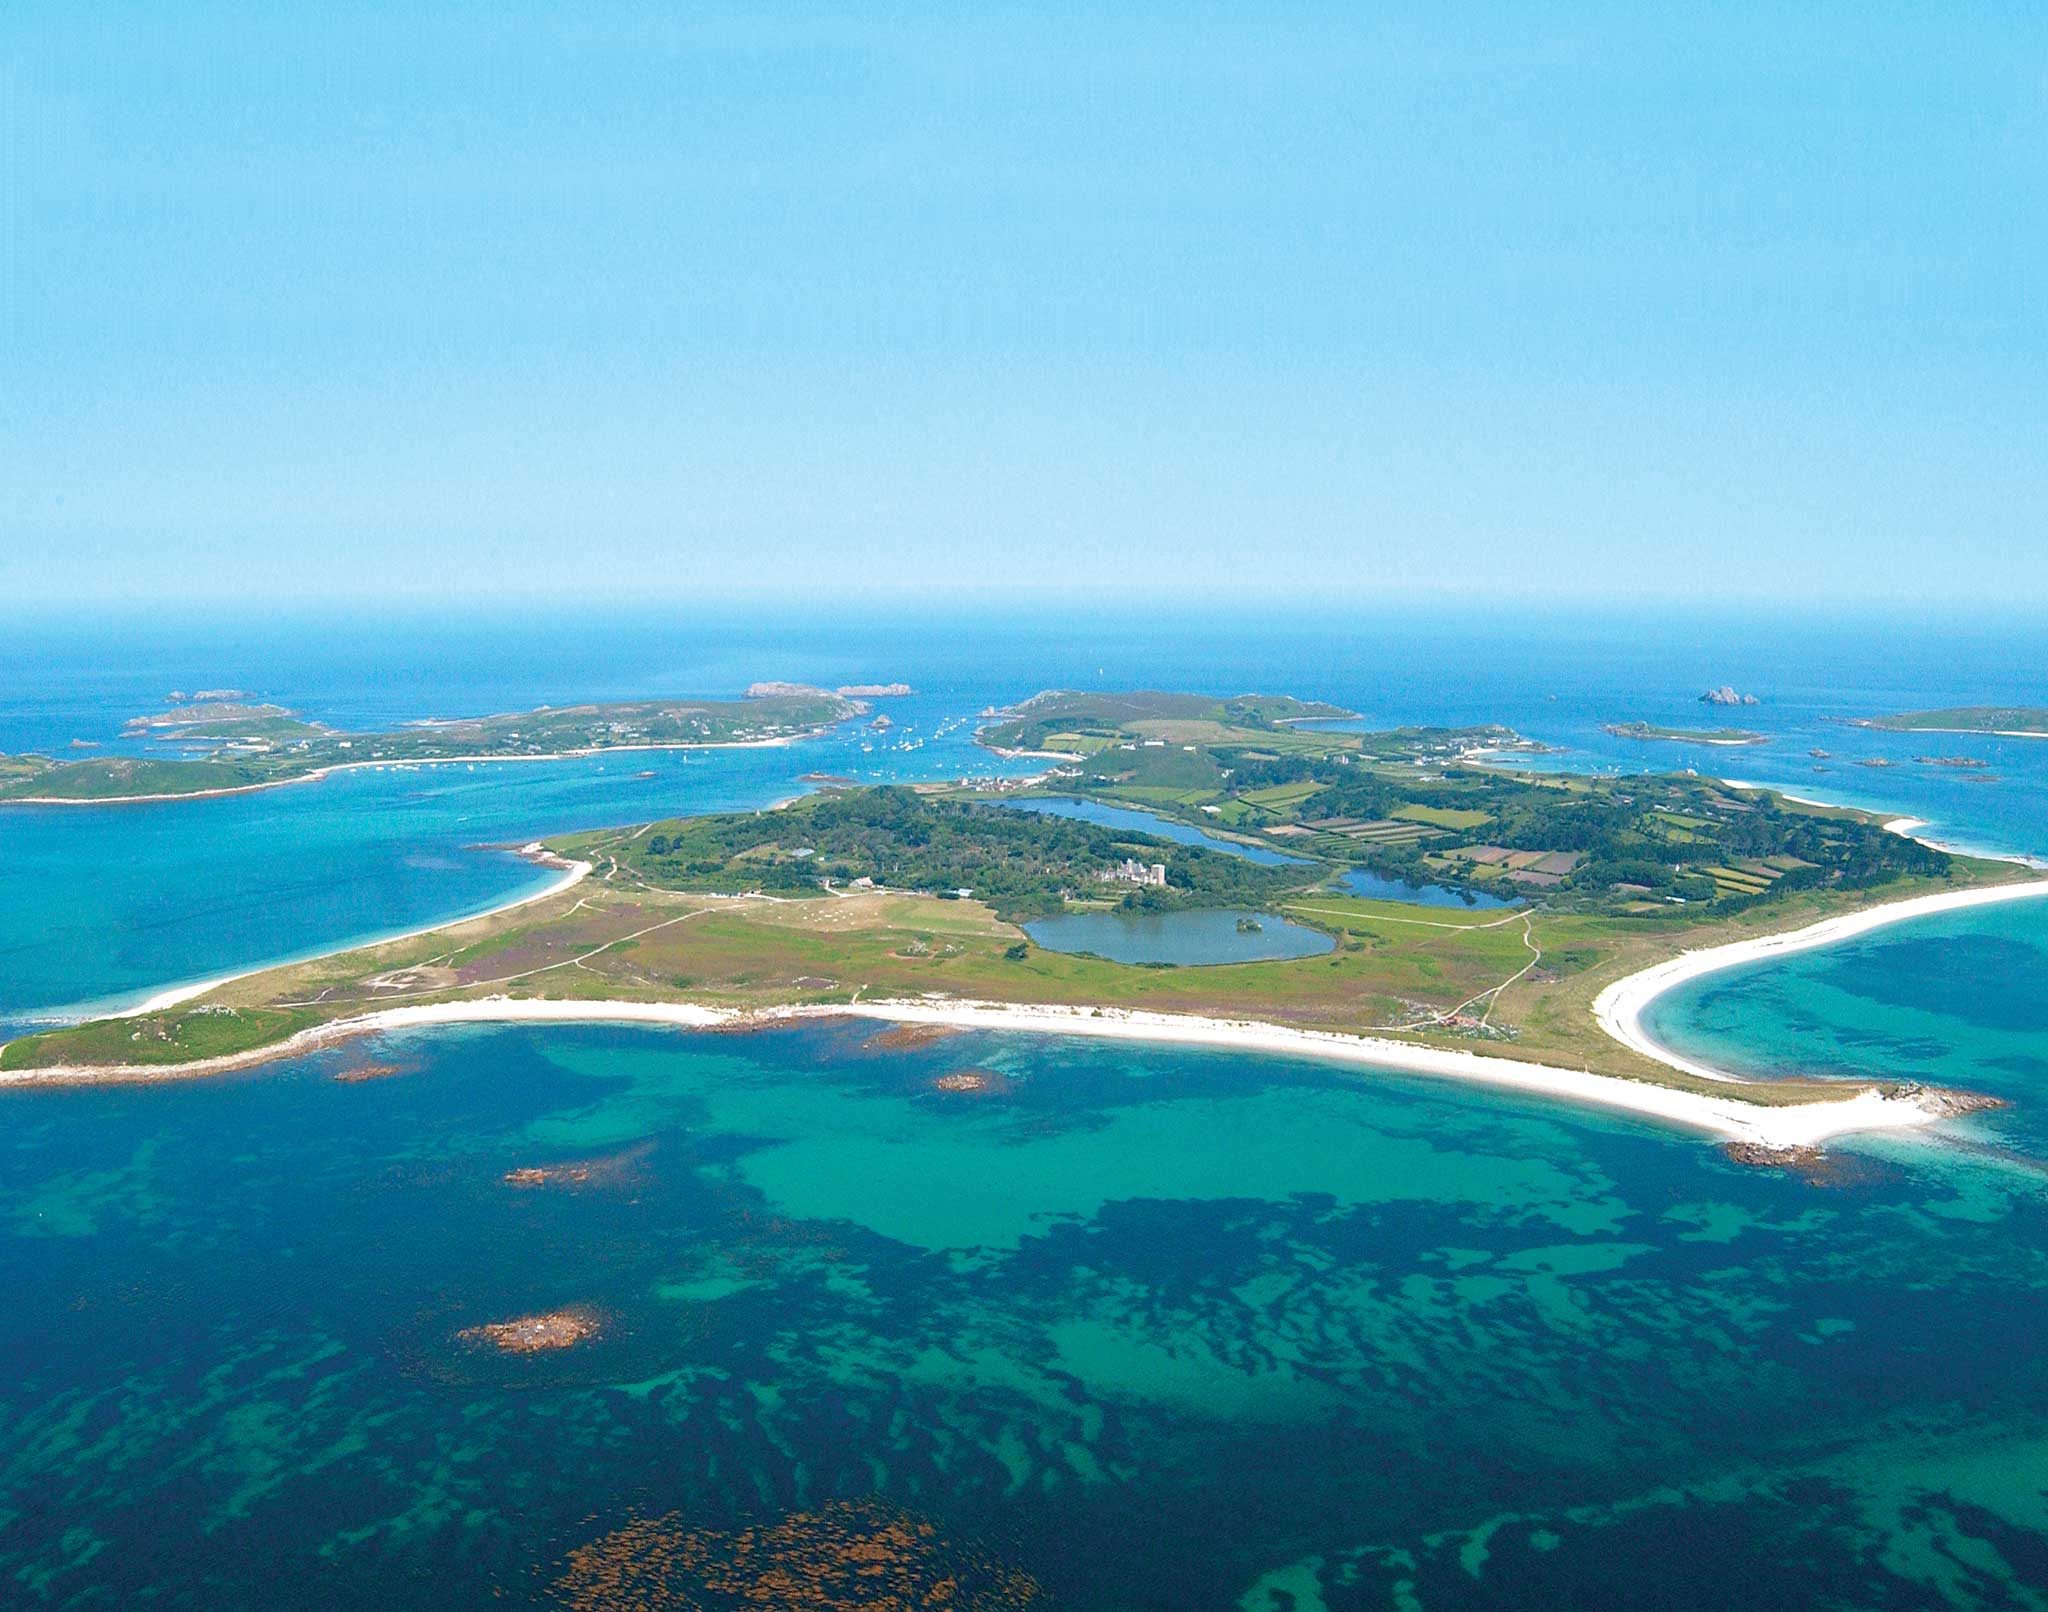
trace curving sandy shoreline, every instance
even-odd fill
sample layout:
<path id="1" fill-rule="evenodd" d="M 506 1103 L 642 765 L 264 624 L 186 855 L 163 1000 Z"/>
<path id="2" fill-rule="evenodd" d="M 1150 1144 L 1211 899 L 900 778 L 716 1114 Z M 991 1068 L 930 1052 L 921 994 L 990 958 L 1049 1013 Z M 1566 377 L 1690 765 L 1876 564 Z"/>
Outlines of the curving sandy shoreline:
<path id="1" fill-rule="evenodd" d="M 1919 834 L 1916 830 L 1929 826 L 1929 820 L 1908 815 L 1890 818 L 1881 825 L 1886 830 L 1941 852 L 2039 870 L 2048 869 L 2048 862 L 2036 855 L 1980 849 Z M 1787 801 L 1829 810 L 1851 810 L 1876 815 L 1876 809 L 1856 806 L 1842 801 L 1831 801 L 1792 792 L 1775 785 L 1731 778 L 1720 780 L 1729 788 L 1762 791 L 1775 794 Z"/>
<path id="2" fill-rule="evenodd" d="M 1822 946 L 1916 917 L 2048 895 L 2048 880 L 1912 897 L 1816 923 L 1804 928 L 1689 952 L 1621 979 L 1603 990 L 1593 1003 L 1596 1019 L 1608 1034 L 1640 1054 L 1691 1075 L 1739 1086 L 1739 1078 L 1685 1058 L 1652 1039 L 1641 1023 L 1642 1014 L 1657 996 L 1693 979 L 1741 965 Z"/>
<path id="3" fill-rule="evenodd" d="M 1015 1005 L 952 999 L 795 1006 L 750 1013 L 687 1004 L 495 998 L 474 1001 L 394 1007 L 312 1028 L 268 1048 L 176 1066 L 60 1066 L 0 1073 L 0 1087 L 150 1082 L 226 1072 L 320 1049 L 362 1035 L 454 1024 L 495 1022 L 620 1023 L 688 1028 L 749 1027 L 844 1016 L 971 1029 L 1069 1035 L 1316 1059 L 1488 1085 L 1645 1117 L 1719 1138 L 1779 1151 L 1808 1148 L 1843 1133 L 1924 1126 L 1943 1116 L 1941 1106 L 1865 1088 L 1835 1099 L 1775 1107 L 1753 1103 L 1731 1091 L 1728 1097 L 1681 1091 L 1645 1082 L 1458 1050 L 1432 1048 L 1334 1032 L 1302 1030 L 1264 1022 L 1067 1005 Z"/>
<path id="4" fill-rule="evenodd" d="M 1644 1082 L 1460 1050 L 1432 1048 L 1340 1033 L 1302 1030 L 1257 1021 L 1223 1020 L 1126 1010 L 971 1003 L 878 1002 L 824 1010 L 898 1022 L 943 1024 L 964 1028 L 1061 1034 L 1244 1051 L 1265 1055 L 1304 1056 L 1348 1064 L 1474 1082 L 1642 1116 L 1719 1137 L 1781 1151 L 1812 1146 L 1844 1132 L 1918 1127 L 1942 1116 L 1910 1098 L 1889 1098 L 1870 1087 L 1839 1099 L 1769 1108 L 1737 1096 L 1723 1097 L 1681 1091 Z"/>
<path id="5" fill-rule="evenodd" d="M 538 841 L 519 848 L 518 854 L 542 865 L 562 868 L 562 876 L 540 889 L 460 918 L 445 919 L 401 932 L 353 942 L 335 950 L 347 951 L 394 943 L 523 907 L 572 887 L 590 874 L 593 865 L 584 861 L 566 862 L 545 851 Z M 163 990 L 135 1005 L 103 1016 L 110 1018 L 134 1018 L 171 1007 L 234 982 L 284 965 L 278 959 L 227 974 Z"/>
<path id="6" fill-rule="evenodd" d="M 1683 954 L 1619 980 L 1602 991 L 1592 1007 L 1600 1027 L 1623 1045 L 1668 1067 L 1727 1086 L 1726 1097 L 1483 1053 L 1246 1020 L 1061 1004 L 1010 1004 L 943 998 L 779 1007 L 749 1012 L 688 1004 L 497 997 L 387 1008 L 313 1027 L 266 1048 L 173 1066 L 57 1066 L 0 1073 L 0 1087 L 171 1080 L 248 1068 L 366 1034 L 481 1022 L 626 1023 L 696 1029 L 748 1027 L 837 1016 L 991 1030 L 1072 1035 L 1324 1059 L 1352 1065 L 1484 1084 L 1626 1113 L 1771 1150 L 1804 1149 L 1849 1132 L 1922 1127 L 1955 1111 L 1939 1094 L 1884 1094 L 1873 1085 L 1805 1103 L 1769 1107 L 1746 1098 L 1742 1078 L 1684 1058 L 1653 1040 L 1640 1020 L 1655 997 L 1700 975 L 1828 944 L 1928 914 L 2048 895 L 2048 879 L 1909 898 L 1780 933 Z M 240 973 L 165 990 L 116 1017 L 130 1017 L 170 1007 L 244 976 Z M 589 863 L 574 862 L 546 888 L 489 910 L 498 913 L 556 894 L 590 875 Z M 1904 834 L 1918 823 L 1903 817 L 1886 826 Z M 421 927 L 393 940 L 451 927 L 445 922 Z M 544 855 L 537 844 L 522 848 L 526 855 Z"/>

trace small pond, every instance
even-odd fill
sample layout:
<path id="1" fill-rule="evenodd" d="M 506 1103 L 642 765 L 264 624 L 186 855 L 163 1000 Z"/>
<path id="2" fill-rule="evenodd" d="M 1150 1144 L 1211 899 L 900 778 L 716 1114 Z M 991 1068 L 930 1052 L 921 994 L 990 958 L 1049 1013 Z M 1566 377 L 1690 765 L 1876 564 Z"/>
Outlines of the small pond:
<path id="1" fill-rule="evenodd" d="M 1304 859 L 1207 833 L 1198 828 L 1142 809 L 1111 806 L 1088 800 L 1062 797 L 1005 800 L 1001 804 L 1011 808 L 1070 818 L 1109 828 L 1144 833 L 1185 845 L 1195 845 L 1239 856 L 1258 864 L 1272 866 L 1297 864 Z"/>
<path id="2" fill-rule="evenodd" d="M 1517 905 L 1515 901 L 1484 893 L 1467 892 L 1429 883 L 1411 884 L 1364 869 L 1354 869 L 1340 876 L 1335 883 L 1349 894 L 1367 898 L 1404 902 L 1426 906 L 1465 909 L 1504 909 Z"/>
<path id="3" fill-rule="evenodd" d="M 1328 934 L 1272 915 L 1233 909 L 1200 909 L 1148 913 L 1115 911 L 1070 913 L 1024 924 L 1024 930 L 1035 943 L 1048 950 L 1071 953 L 1087 952 L 1118 963 L 1193 966 L 1297 958 L 1332 951 L 1336 942 Z M 1259 927 L 1239 928 L 1241 920 Z"/>

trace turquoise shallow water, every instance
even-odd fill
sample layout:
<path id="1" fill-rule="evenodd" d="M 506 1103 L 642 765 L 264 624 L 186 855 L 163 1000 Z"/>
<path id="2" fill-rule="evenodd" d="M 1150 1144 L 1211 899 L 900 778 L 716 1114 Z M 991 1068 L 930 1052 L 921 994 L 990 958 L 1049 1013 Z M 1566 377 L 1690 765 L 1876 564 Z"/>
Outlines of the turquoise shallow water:
<path id="1" fill-rule="evenodd" d="M 1959 1132 L 1991 1144 L 2008 1144 L 2048 1163 L 2048 898 L 1958 912 L 1870 932 L 1848 942 L 1709 976 L 1655 1000 L 1644 1022 L 1655 1037 L 1738 1071 L 1757 1074 L 1799 1073 L 1841 1078 L 1916 1079 L 2007 1098 L 2011 1107 L 1973 1117 Z"/>
<path id="2" fill-rule="evenodd" d="M 53 1012 L 75 1018 L 84 1003 L 119 1003 L 155 989 L 446 920 L 540 889 L 556 876 L 490 845 L 520 844 L 545 834 L 681 814 L 757 808 L 806 791 L 806 772 L 915 779 L 1004 770 L 957 729 L 918 749 L 864 750 L 865 732 L 850 724 L 823 738 L 787 747 L 630 753 L 557 762 L 353 771 L 273 790 L 216 799 L 97 807 L 0 807 L 0 1028 Z M 926 717 L 923 728 L 933 734 L 942 718 Z"/>
<path id="3" fill-rule="evenodd" d="M 1081 1607 L 1722 1607 L 1734 1581 L 1752 1606 L 2038 1605 L 2048 1484 L 2048 1239 L 2038 1198 L 1886 1170 L 1825 1191 L 1626 1124 L 1270 1060 L 976 1035 L 905 1053 L 865 1047 L 872 1025 L 731 1038 L 601 1029 L 466 1030 L 390 1038 L 250 1077 L 165 1089 L 22 1095 L 0 1140 L 4 1395 L 0 1408 L 0 1577 L 31 1604 L 212 1606 L 733 1605 L 715 1589 L 746 1526 L 809 1537 L 842 1499 L 921 1519 L 989 1581 L 1036 1580 L 1052 1604 Z M 461 1340 L 466 1328 L 560 1306 L 587 1306 L 604 1331 L 576 1349 L 519 1359 Z M 637 1600 L 614 1535 L 640 1517 L 693 1563 L 669 1601 Z M 508 1170 L 574 1162 L 582 1184 L 509 1185 Z M 575 1577 L 569 1553 L 594 1541 L 614 1575 Z M 367 1058 L 403 1071 L 361 1084 L 331 1078 Z M 968 1068 L 979 1091 L 935 1084 Z"/>
<path id="4" fill-rule="evenodd" d="M 1694 1139 L 1499 1096 L 1221 1055 L 979 1035 L 891 1053 L 844 1027 L 730 1039 L 586 1028 L 473 1030 L 382 1041 L 241 1078 L 160 1089 L 10 1094 L 0 1116 L 0 1606 L 735 1606 L 735 1561 L 790 1568 L 830 1606 L 849 1552 L 890 1563 L 901 1591 L 955 1583 L 954 1606 L 1017 1606 L 1025 1574 L 1058 1606 L 1130 1609 L 2048 1606 L 2048 1091 L 2048 905 L 1941 919 L 1702 983 L 1658 1005 L 1656 1028 L 1687 1051 L 1750 1070 L 1929 1079 L 2010 1098 L 1936 1143 L 1853 1144 L 1829 1185 L 1739 1167 Z M 239 800 L 101 812 L 0 812 L 0 1016 L 130 993 L 437 918 L 517 892 L 531 870 L 474 846 L 577 826 L 776 800 L 810 772 L 946 777 L 972 766 L 971 713 L 1046 684 L 1288 690 L 1343 700 L 1378 722 L 1503 720 L 1567 750 L 1545 766 L 1680 765 L 1701 759 L 1602 735 L 1602 720 L 1700 721 L 1696 689 L 1728 680 L 1766 695 L 1743 772 L 1928 817 L 1968 842 L 2037 851 L 2048 838 L 2048 745 L 1984 745 L 1997 784 L 1910 763 L 1923 742 L 1838 727 L 1830 718 L 1971 699 L 2048 701 L 2020 637 L 1626 625 L 1189 624 L 982 623 L 976 628 L 619 622 L 12 637 L 0 649 L 0 748 L 110 734 L 167 688 L 236 684 L 357 725 L 588 697 L 735 691 L 756 676 L 913 680 L 893 749 L 851 732 L 813 748 L 343 779 Z M 563 1354 L 510 1359 L 458 1336 L 468 1328 L 562 1305 L 590 1307 L 600 1336 Z M 522 1189 L 506 1171 L 568 1161 L 587 1179 Z M 358 1084 L 330 1077 L 369 1058 L 404 1072 Z M 638 1593 L 649 1562 L 667 1563 L 666 1600 Z"/>

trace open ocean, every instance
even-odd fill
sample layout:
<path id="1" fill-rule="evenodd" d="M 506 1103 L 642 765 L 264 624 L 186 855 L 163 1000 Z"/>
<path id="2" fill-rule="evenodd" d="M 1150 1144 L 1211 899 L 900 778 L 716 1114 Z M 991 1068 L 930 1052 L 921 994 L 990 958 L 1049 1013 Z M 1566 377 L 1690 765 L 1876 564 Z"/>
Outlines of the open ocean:
<path id="1" fill-rule="evenodd" d="M 2012 1099 L 1938 1140 L 1852 1142 L 1828 1184 L 1736 1166 L 1708 1144 L 1643 1123 L 1395 1075 L 1364 1078 L 1285 1060 L 992 1034 L 891 1051 L 842 1026 L 719 1037 L 601 1027 L 462 1028 L 394 1036 L 234 1077 L 151 1089 L 11 1093 L 0 1109 L 0 1607 L 727 1608 L 779 1572 L 785 1607 L 1350 1608 L 2048 1607 L 2048 913 L 2023 903 L 1919 922 L 1700 982 L 1658 1003 L 1652 1024 L 1680 1050 L 1747 1070 L 1938 1080 Z M 913 683 L 885 745 L 854 731 L 794 747 L 354 774 L 231 799 L 97 808 L 0 808 L 0 1022 L 27 1023 L 490 906 L 537 881 L 500 847 L 570 828 L 772 803 L 813 773 L 941 778 L 1000 765 L 971 744 L 974 714 L 1048 686 L 1255 689 L 1337 700 L 1379 724 L 1501 722 L 1564 750 L 1545 766 L 1712 771 L 1923 820 L 1935 839 L 2000 854 L 2048 854 L 2048 742 L 1872 734 L 1839 719 L 1945 704 L 2048 703 L 2048 660 L 2029 626 L 1472 615 L 1417 608 L 1283 621 L 1151 618 L 1147 616 L 752 618 L 677 612 L 620 619 L 28 623 L 0 644 L 0 750 L 105 743 L 172 688 L 236 687 L 348 727 L 596 699 L 737 693 L 754 679 Z M 558 1356 L 508 1360 L 460 1341 L 465 1328 L 556 1305 L 586 1307 L 602 1337 Z M 1727 682 L 1764 698 L 1727 719 L 1771 733 L 1769 746 L 1703 751 L 1611 738 L 1603 721 L 1716 725 L 1699 692 Z M 1995 780 L 1912 762 L 1935 747 L 1984 757 Z M 576 1183 L 508 1187 L 508 1170 L 568 1164 Z M 972 1098 L 933 1084 L 963 1066 L 1000 1076 Z M 399 1071 L 368 1083 L 330 1078 L 368 1057 Z"/>

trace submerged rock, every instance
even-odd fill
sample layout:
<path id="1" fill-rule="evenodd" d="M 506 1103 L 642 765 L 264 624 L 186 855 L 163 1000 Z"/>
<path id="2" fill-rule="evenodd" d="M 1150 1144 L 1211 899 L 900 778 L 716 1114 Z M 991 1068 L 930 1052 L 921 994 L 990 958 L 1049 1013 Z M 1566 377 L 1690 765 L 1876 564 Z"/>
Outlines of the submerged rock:
<path id="1" fill-rule="evenodd" d="M 899 1024 L 870 1036 L 863 1044 L 863 1050 L 876 1051 L 912 1050 L 935 1044 L 963 1033 L 958 1027 L 944 1024 L 911 1022 Z"/>
<path id="2" fill-rule="evenodd" d="M 581 1307 L 571 1307 L 462 1329 L 456 1337 L 468 1344 L 493 1347 L 506 1354 L 533 1354 L 561 1350 L 589 1341 L 602 1331 L 602 1321 L 595 1311 Z"/>
<path id="3" fill-rule="evenodd" d="M 831 1501 L 762 1526 L 730 1530 L 688 1527 L 680 1513 L 633 1520 L 571 1551 L 552 1589 L 557 1602 L 577 1612 L 621 1612 L 628 1608 L 774 1607 L 783 1612 L 911 1612 L 915 1609 L 943 1609 L 947 1612 L 1013 1612 L 1042 1602 L 1040 1583 L 971 1542 L 950 1538 L 929 1520 L 874 1499 Z"/>
<path id="4" fill-rule="evenodd" d="M 1861 1156 L 1830 1152 L 1815 1146 L 1774 1147 L 1752 1142 L 1732 1142 L 1725 1145 L 1722 1153 L 1735 1163 L 1753 1167 L 1782 1169 L 1812 1186 L 1838 1188 L 1871 1184 L 1889 1178 L 1892 1173 L 1876 1160 Z"/>
<path id="5" fill-rule="evenodd" d="M 931 1081 L 932 1088 L 943 1093 L 976 1096 L 998 1096 L 1008 1094 L 1013 1088 L 1011 1080 L 999 1072 L 982 1068 L 964 1068 L 951 1071 Z"/>
<path id="6" fill-rule="evenodd" d="M 335 1072 L 332 1078 L 339 1083 L 360 1083 L 390 1078 L 415 1072 L 418 1065 L 386 1063 L 365 1063 Z"/>

